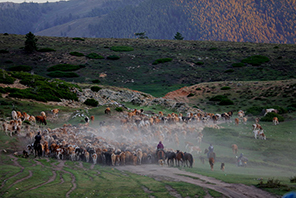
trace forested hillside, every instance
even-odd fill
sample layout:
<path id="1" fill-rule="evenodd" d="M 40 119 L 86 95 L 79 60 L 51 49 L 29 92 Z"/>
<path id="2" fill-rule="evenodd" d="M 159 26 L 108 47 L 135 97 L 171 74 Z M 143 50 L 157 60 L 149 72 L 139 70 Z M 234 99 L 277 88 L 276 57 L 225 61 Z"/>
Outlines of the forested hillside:
<path id="1" fill-rule="evenodd" d="M 71 0 L 66 2 L 50 3 L 39 4 L 35 3 L 24 3 L 20 4 L 4 3 L 0 3 L 0 32 L 4 32 L 20 34 L 24 34 L 31 31 L 38 35 L 49 36 L 65 36 L 74 37 L 79 36 L 88 37 L 111 38 L 135 38 L 134 33 L 145 32 L 147 37 L 151 39 L 173 39 L 175 34 L 180 31 L 185 40 L 209 40 L 224 41 L 247 42 L 282 43 L 296 43 L 296 0 L 287 0 L 279 1 L 273 0 L 266 2 L 262 0 L 246 0 L 242 1 L 228 0 L 141 0 L 134 1 L 130 0 L 85 1 Z"/>

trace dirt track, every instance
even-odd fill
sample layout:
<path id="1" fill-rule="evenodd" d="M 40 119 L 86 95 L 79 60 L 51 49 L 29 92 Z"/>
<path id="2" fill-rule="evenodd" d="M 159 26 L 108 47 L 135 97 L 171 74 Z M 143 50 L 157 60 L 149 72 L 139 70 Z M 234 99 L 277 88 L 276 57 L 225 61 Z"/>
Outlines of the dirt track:
<path id="1" fill-rule="evenodd" d="M 241 198 L 271 198 L 278 197 L 267 192 L 257 188 L 253 186 L 249 186 L 242 184 L 232 184 L 226 183 L 216 179 L 188 172 L 175 168 L 165 166 L 151 165 L 142 165 L 140 166 L 120 166 L 116 168 L 121 171 L 127 171 L 138 174 L 143 175 L 149 176 L 159 180 L 163 180 L 164 179 L 172 181 L 180 181 L 189 183 L 206 188 L 214 190 L 221 193 L 226 197 Z M 188 175 L 188 177 L 182 175 Z"/>

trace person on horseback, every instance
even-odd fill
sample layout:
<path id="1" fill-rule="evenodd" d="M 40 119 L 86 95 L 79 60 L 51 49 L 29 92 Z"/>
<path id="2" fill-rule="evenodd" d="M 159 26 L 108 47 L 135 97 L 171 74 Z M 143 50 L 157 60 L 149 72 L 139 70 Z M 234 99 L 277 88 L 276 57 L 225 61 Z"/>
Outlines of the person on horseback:
<path id="1" fill-rule="evenodd" d="M 164 148 L 164 146 L 160 140 L 158 146 L 157 144 L 156 157 L 157 155 L 157 154 L 159 150 L 163 150 Z"/>
<path id="2" fill-rule="evenodd" d="M 214 148 L 212 144 L 210 144 L 210 146 L 208 148 L 209 152 L 208 150 L 207 157 L 209 158 L 210 153 L 214 152 Z"/>
<path id="3" fill-rule="evenodd" d="M 38 153 L 38 156 L 40 159 L 41 153 L 43 151 L 39 151 L 41 150 L 40 140 L 41 142 L 42 136 L 41 137 L 40 132 L 38 132 L 38 133 L 35 137 L 34 148 L 35 152 L 37 149 Z M 37 155 L 37 153 L 35 153 L 35 158 Z"/>

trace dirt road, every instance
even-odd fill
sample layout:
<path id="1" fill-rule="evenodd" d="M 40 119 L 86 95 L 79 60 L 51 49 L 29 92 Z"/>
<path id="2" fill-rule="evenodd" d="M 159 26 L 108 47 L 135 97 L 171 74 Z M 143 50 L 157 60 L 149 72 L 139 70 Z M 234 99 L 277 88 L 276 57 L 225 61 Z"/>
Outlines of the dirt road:
<path id="1" fill-rule="evenodd" d="M 115 167 L 121 171 L 127 171 L 141 175 L 145 175 L 160 180 L 164 179 L 172 181 L 180 181 L 189 183 L 206 188 L 214 190 L 221 193 L 226 197 L 241 198 L 268 198 L 279 197 L 281 196 L 276 196 L 257 188 L 253 186 L 249 186 L 242 184 L 231 184 L 212 178 L 188 172 L 175 168 L 164 166 L 153 165 L 149 165 L 133 166 L 121 166 Z"/>

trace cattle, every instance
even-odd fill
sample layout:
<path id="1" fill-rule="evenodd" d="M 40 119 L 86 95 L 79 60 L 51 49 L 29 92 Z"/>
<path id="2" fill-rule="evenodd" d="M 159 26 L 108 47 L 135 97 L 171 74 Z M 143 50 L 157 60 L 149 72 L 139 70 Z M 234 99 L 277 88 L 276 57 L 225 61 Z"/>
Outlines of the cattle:
<path id="1" fill-rule="evenodd" d="M 17 113 L 17 119 L 22 119 L 23 117 L 22 113 L 19 111 L 15 112 Z"/>
<path id="2" fill-rule="evenodd" d="M 41 116 L 37 116 L 35 117 L 36 121 L 37 122 L 41 124 L 47 125 L 47 123 L 45 117 Z"/>
<path id="3" fill-rule="evenodd" d="M 12 117 L 13 120 L 17 120 L 18 119 L 18 115 L 16 111 L 14 109 L 11 113 Z"/>
<path id="4" fill-rule="evenodd" d="M 264 130 L 253 130 L 254 136 L 256 140 L 258 136 L 259 138 L 260 139 L 266 140 L 266 137 L 263 131 Z"/>
<path id="5" fill-rule="evenodd" d="M 92 124 L 94 121 L 94 116 L 92 116 L 90 118 Z"/>
<path id="6" fill-rule="evenodd" d="M 93 162 L 94 166 L 97 162 L 97 155 L 98 154 L 94 153 L 91 155 Z"/>
<path id="7" fill-rule="evenodd" d="M 243 118 L 245 114 L 244 111 L 240 110 L 238 113 L 238 117 L 240 118 Z"/>
<path id="8" fill-rule="evenodd" d="M 197 154 L 203 153 L 202 152 L 202 150 L 197 146 L 190 146 L 190 153 L 197 152 Z"/>
<path id="9" fill-rule="evenodd" d="M 247 124 L 247 119 L 248 121 L 247 117 L 243 117 L 243 123 L 246 124 Z"/>
<path id="10" fill-rule="evenodd" d="M 40 114 L 42 116 L 46 118 L 46 114 L 43 110 Z"/>
<path id="11" fill-rule="evenodd" d="M 236 144 L 232 144 L 231 148 L 232 147 L 233 154 L 235 154 L 236 155 L 238 151 L 238 146 Z"/>
<path id="12" fill-rule="evenodd" d="M 264 116 L 268 115 L 266 114 L 271 112 L 278 113 L 278 110 L 274 109 L 264 109 Z"/>
<path id="13" fill-rule="evenodd" d="M 105 114 L 110 115 L 111 115 L 111 110 L 108 106 L 105 110 Z"/>
<path id="14" fill-rule="evenodd" d="M 58 115 L 58 114 L 60 110 L 61 109 L 52 109 L 51 112 L 53 113 L 53 117 L 59 116 Z"/>
<path id="15" fill-rule="evenodd" d="M 260 124 L 254 124 L 252 125 L 253 129 L 254 130 L 263 130 L 263 129 Z"/>
<path id="16" fill-rule="evenodd" d="M 31 115 L 29 118 L 29 122 L 36 122 L 36 120 L 35 116 Z"/>
<path id="17" fill-rule="evenodd" d="M 239 119 L 237 118 L 235 118 L 235 124 L 238 125 L 239 125 Z"/>
<path id="18" fill-rule="evenodd" d="M 22 115 L 23 121 L 27 121 L 25 120 L 29 121 L 30 115 L 25 112 L 23 112 Z"/>
<path id="19" fill-rule="evenodd" d="M 276 117 L 274 117 L 273 120 L 274 125 L 280 124 L 279 123 L 278 118 Z"/>
<path id="20" fill-rule="evenodd" d="M 18 126 L 14 124 L 6 123 L 4 123 L 2 124 L 4 132 L 8 135 L 8 131 L 9 132 L 11 137 L 12 137 L 12 133 L 15 132 L 15 133 L 20 132 L 21 129 L 20 126 Z"/>

